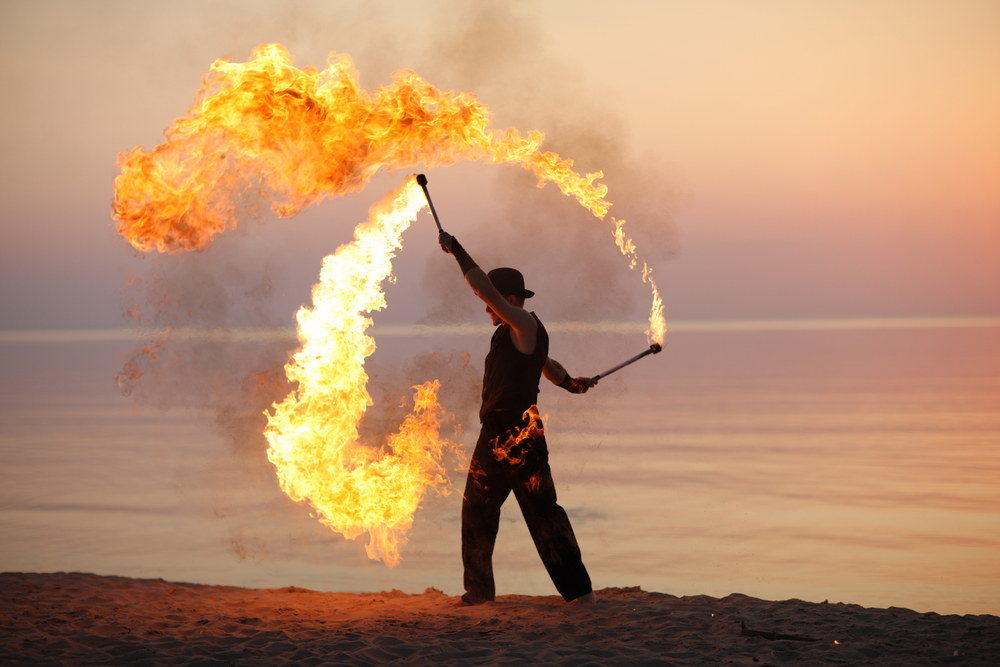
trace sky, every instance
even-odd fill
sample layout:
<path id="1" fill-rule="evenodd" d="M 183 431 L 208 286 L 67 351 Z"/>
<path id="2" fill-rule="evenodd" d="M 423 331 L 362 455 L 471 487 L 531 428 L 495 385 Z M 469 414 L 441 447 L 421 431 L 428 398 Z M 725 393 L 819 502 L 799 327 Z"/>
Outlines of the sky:
<path id="1" fill-rule="evenodd" d="M 0 109 L 0 281 L 0 331 L 125 327 L 131 279 L 167 276 L 185 294 L 210 288 L 249 304 L 225 323 L 287 325 L 317 276 L 321 258 L 346 240 L 369 206 L 407 174 L 380 174 L 361 195 L 327 201 L 293 219 L 251 222 L 194 257 L 140 255 L 118 236 L 110 212 L 117 155 L 136 146 L 154 147 L 173 119 L 184 113 L 215 58 L 247 59 L 256 44 L 283 43 L 301 66 L 324 67 L 329 52 L 351 54 L 366 89 L 389 83 L 392 70 L 411 69 L 442 90 L 473 92 L 494 111 L 494 126 L 543 131 L 547 148 L 575 160 L 580 171 L 604 171 L 614 215 L 625 218 L 654 270 L 670 320 L 815 317 L 1000 315 L 1000 13 L 998 2 L 590 2 L 60 2 L 0 3 L 3 105 Z M 427 171 L 436 206 L 445 225 L 482 264 L 517 264 L 554 318 L 643 320 L 649 292 L 616 252 L 609 222 L 592 219 L 574 202 L 515 168 L 463 165 Z M 384 321 L 404 323 L 473 318 L 478 312 L 427 227 L 406 233 Z"/>

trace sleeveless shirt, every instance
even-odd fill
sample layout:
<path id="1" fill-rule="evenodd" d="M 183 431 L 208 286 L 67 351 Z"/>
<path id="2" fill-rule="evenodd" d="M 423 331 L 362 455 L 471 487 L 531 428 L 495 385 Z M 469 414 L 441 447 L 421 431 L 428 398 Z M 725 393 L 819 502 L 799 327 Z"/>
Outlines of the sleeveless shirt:
<path id="1" fill-rule="evenodd" d="M 511 336 L 511 327 L 507 324 L 500 325 L 494 333 L 485 363 L 480 420 L 490 412 L 501 410 L 517 411 L 518 416 L 537 402 L 542 369 L 548 357 L 549 338 L 546 331 L 536 315 L 532 311 L 537 327 L 535 350 L 530 354 L 524 354 L 516 348 Z"/>

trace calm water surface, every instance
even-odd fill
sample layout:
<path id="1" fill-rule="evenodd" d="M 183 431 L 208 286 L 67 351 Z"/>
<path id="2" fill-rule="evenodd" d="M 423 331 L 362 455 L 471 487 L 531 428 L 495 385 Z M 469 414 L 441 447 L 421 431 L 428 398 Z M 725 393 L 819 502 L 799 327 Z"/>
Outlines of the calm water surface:
<path id="1" fill-rule="evenodd" d="M 768 599 L 796 598 L 949 613 L 1000 613 L 1000 330 L 676 333 L 664 353 L 608 378 L 583 398 L 546 386 L 541 398 L 560 501 L 570 514 L 596 587 L 633 586 L 679 595 L 743 593 Z M 205 583 L 347 591 L 440 589 L 452 595 L 461 592 L 459 524 L 460 494 L 428 498 L 417 517 L 402 564 L 392 570 L 365 558 L 362 538 L 353 543 L 326 529 L 281 493 L 256 439 L 257 416 L 211 406 L 121 397 L 110 383 L 128 350 L 123 343 L 52 344 L 0 343 L 3 379 L 0 431 L 0 571 L 79 571 Z M 512 498 L 506 505 L 495 558 L 499 593 L 554 594 Z M 596 372 L 632 354 L 635 339 L 563 337 L 557 355 L 574 373 Z M 477 359 L 483 355 L 482 341 L 457 341 Z M 462 441 L 472 446 L 476 424 L 467 425 Z"/>

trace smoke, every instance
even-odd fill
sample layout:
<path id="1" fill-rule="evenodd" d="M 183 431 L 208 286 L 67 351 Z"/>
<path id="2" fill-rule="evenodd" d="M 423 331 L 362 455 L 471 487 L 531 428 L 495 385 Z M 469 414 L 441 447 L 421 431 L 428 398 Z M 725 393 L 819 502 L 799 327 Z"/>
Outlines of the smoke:
<path id="1" fill-rule="evenodd" d="M 614 242 L 612 217 L 626 220 L 625 229 L 654 270 L 676 255 L 678 246 L 673 217 L 679 197 L 671 182 L 665 156 L 641 153 L 614 99 L 595 95 L 594 83 L 583 80 L 580 67 L 571 67 L 561 59 L 526 4 L 517 3 L 457 5 L 449 20 L 438 21 L 431 52 L 421 66 L 425 77 L 440 88 L 472 91 L 492 109 L 495 126 L 544 131 L 545 141 L 542 147 L 574 160 L 574 168 L 583 174 L 602 170 L 613 207 L 604 221 L 597 219 L 550 186 L 539 192 L 535 177 L 519 169 L 498 169 L 494 186 L 496 207 L 481 211 L 479 228 L 467 233 L 462 245 L 486 268 L 503 265 L 519 267 L 538 294 L 537 303 L 545 303 L 548 319 L 640 319 L 648 312 L 649 293 L 637 272 L 631 272 Z M 457 311 L 470 303 L 459 294 L 468 289 L 454 278 L 453 267 L 428 257 L 425 282 L 431 293 L 441 295 L 429 319 L 459 319 Z"/>
<path id="2" fill-rule="evenodd" d="M 272 306 L 277 265 L 248 251 L 246 232 L 224 237 L 204 252 L 170 256 L 156 254 L 146 257 L 147 272 L 131 277 L 117 295 L 127 318 L 139 331 L 154 331 L 150 337 L 140 341 L 128 356 L 116 381 L 122 393 L 167 410 L 178 408 L 209 409 L 229 451 L 219 453 L 215 466 L 205 474 L 213 495 L 212 513 L 229 535 L 224 540 L 235 560 L 266 561 L 274 551 L 273 536 L 265 526 L 285 525 L 293 513 L 266 457 L 264 410 L 290 390 L 282 367 L 296 344 L 294 338 L 243 342 L 202 336 L 221 331 L 274 329 L 289 325 L 290 317 L 275 316 Z"/>
<path id="3" fill-rule="evenodd" d="M 379 445 L 384 442 L 385 434 L 393 432 L 407 413 L 414 386 L 432 378 L 442 381 L 437 400 L 451 413 L 453 434 L 442 431 L 442 435 L 454 441 L 461 441 L 464 433 L 477 425 L 481 393 L 482 365 L 473 361 L 469 353 L 463 350 L 450 349 L 419 354 L 402 364 L 381 362 L 376 359 L 368 364 L 371 376 L 368 388 L 375 405 L 368 411 L 359 427 L 360 440 L 370 445 Z"/>
<path id="4" fill-rule="evenodd" d="M 204 252 L 173 256 L 157 255 L 147 257 L 148 272 L 130 278 L 118 295 L 127 319 L 141 332 L 153 332 L 130 352 L 116 381 L 122 393 L 167 409 L 174 407 L 207 407 L 212 409 L 235 454 L 250 461 L 265 459 L 266 444 L 261 433 L 264 409 L 287 391 L 282 368 L 295 339 L 238 342 L 222 337 L 204 336 L 218 331 L 276 329 L 289 322 L 275 315 L 269 305 L 274 295 L 273 283 L 276 267 L 264 258 L 248 257 L 240 234 L 222 240 Z"/>
<path id="5" fill-rule="evenodd" d="M 225 541 L 236 561 L 265 562 L 286 551 L 283 546 L 293 539 L 329 546 L 328 530 L 310 519 L 304 508 L 293 506 L 279 489 L 274 469 L 266 457 L 267 443 L 262 433 L 266 424 L 265 411 L 291 391 L 283 367 L 296 344 L 294 338 L 245 342 L 203 335 L 235 330 L 254 331 L 272 329 L 291 318 L 275 316 L 273 306 L 278 266 L 253 253 L 249 238 L 260 225 L 252 225 L 244 231 L 222 236 L 203 252 L 148 257 L 148 273 L 132 277 L 118 294 L 126 317 L 142 330 L 155 331 L 154 338 L 138 344 L 117 380 L 123 392 L 167 409 L 175 407 L 208 408 L 214 412 L 217 426 L 230 444 L 231 456 L 219 463 L 209 478 L 213 486 L 215 516 L 230 534 Z M 362 444 L 383 448 L 389 434 L 397 432 L 412 403 L 413 385 L 437 378 L 447 382 L 441 396 L 448 406 L 472 407 L 479 394 L 479 370 L 471 367 L 467 353 L 425 354 L 401 365 L 369 366 L 376 403 L 360 424 Z M 447 469 L 459 470 L 463 463 L 459 454 L 445 459 Z M 458 440 L 460 422 L 444 423 L 457 431 L 443 436 Z"/>

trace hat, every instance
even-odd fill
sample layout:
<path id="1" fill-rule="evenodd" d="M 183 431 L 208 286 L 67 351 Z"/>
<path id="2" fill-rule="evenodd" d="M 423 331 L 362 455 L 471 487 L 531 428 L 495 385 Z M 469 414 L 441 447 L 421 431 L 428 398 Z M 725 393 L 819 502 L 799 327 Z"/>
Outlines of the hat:
<path id="1" fill-rule="evenodd" d="M 525 289 L 523 276 L 517 269 L 503 267 L 491 270 L 488 274 L 488 278 L 500 294 L 504 296 L 514 296 L 520 298 L 529 298 L 533 296 L 535 292 Z"/>

